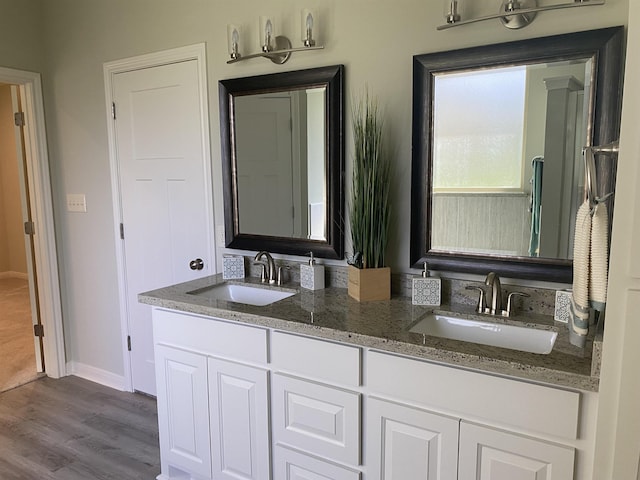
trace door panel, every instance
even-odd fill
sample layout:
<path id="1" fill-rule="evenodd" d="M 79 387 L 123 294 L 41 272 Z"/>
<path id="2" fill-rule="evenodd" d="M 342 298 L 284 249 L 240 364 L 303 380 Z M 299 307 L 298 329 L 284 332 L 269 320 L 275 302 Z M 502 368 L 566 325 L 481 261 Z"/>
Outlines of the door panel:
<path id="1" fill-rule="evenodd" d="M 460 478 L 472 478 L 480 480 L 568 480 L 573 479 L 575 450 L 571 447 L 551 443 L 461 421 L 460 430 L 460 457 L 459 470 Z"/>
<path id="2" fill-rule="evenodd" d="M 459 419 L 434 414 L 427 411 L 369 397 L 367 404 L 367 458 L 370 480 L 457 480 L 458 438 Z"/>
<path id="3" fill-rule="evenodd" d="M 209 379 L 211 415 L 211 433 L 213 468 L 214 478 L 222 480 L 268 480 L 270 476 L 269 415 L 267 371 L 260 369 L 218 359 L 209 358 Z"/>
<path id="4" fill-rule="evenodd" d="M 211 459 L 209 433 L 209 416 L 207 386 L 207 360 L 205 356 L 164 346 L 158 344 L 156 353 L 158 373 L 158 377 L 164 379 L 158 390 L 158 404 L 159 430 L 163 464 L 162 471 L 167 473 L 169 465 L 187 470 L 209 478 L 211 474 Z"/>
<path id="5" fill-rule="evenodd" d="M 208 275 L 213 272 L 210 259 L 211 225 L 207 205 L 207 173 L 204 143 L 208 134 L 203 127 L 201 111 L 203 100 L 200 96 L 197 60 L 182 62 L 116 74 L 113 82 L 116 115 L 115 126 L 124 236 L 124 255 L 129 335 L 131 339 L 131 366 L 133 389 L 155 395 L 151 314 L 150 306 L 137 303 L 138 293 Z M 198 258 L 203 259 L 203 270 L 190 270 L 189 262 Z"/>

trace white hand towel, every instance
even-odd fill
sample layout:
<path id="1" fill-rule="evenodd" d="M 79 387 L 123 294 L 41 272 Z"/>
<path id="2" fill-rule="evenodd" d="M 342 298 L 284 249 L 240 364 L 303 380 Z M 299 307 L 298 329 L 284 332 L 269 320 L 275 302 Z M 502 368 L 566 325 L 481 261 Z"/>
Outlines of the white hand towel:
<path id="1" fill-rule="evenodd" d="M 589 282 L 590 260 L 591 238 L 592 222 L 589 202 L 585 201 L 579 208 L 576 218 L 573 263 L 573 295 L 572 306 L 573 312 L 571 326 L 574 332 L 580 335 L 587 335 L 589 323 Z"/>
<path id="2" fill-rule="evenodd" d="M 590 306 L 594 309 L 603 312 L 606 303 L 607 289 L 608 261 L 608 221 L 607 208 L 605 204 L 596 204 L 591 223 L 591 246 L 590 251 L 589 294 Z"/>

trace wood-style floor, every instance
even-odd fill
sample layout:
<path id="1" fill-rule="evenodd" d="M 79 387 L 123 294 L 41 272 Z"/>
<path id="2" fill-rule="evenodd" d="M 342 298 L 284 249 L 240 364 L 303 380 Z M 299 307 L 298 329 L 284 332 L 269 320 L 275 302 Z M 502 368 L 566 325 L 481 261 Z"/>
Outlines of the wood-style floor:
<path id="1" fill-rule="evenodd" d="M 37 377 L 34 338 L 28 284 L 28 279 L 9 277 L 0 278 L 0 392 L 13 388 L 33 380 Z"/>
<path id="2" fill-rule="evenodd" d="M 160 472 L 156 403 L 154 398 L 118 391 L 72 376 L 56 380 L 46 377 L 0 394 L 0 480 L 85 480 L 98 479 L 103 480 L 154 479 Z"/>

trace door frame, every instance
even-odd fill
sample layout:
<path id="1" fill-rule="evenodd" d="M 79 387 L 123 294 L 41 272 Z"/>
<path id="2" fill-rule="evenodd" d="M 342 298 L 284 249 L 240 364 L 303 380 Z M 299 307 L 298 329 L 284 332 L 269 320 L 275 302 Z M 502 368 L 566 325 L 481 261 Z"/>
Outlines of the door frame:
<path id="1" fill-rule="evenodd" d="M 29 178 L 28 187 L 28 194 L 31 205 L 35 231 L 34 236 L 34 247 L 35 267 L 38 278 L 38 298 L 40 305 L 41 319 L 45 333 L 43 338 L 45 370 L 46 374 L 53 378 L 67 376 L 58 266 L 49 161 L 45 128 L 45 121 L 41 77 L 39 73 L 0 67 L 0 82 L 18 85 L 23 103 L 23 109 L 27 121 L 24 127 L 27 174 Z"/>
<path id="2" fill-rule="evenodd" d="M 123 221 L 119 165 L 117 154 L 117 140 L 112 113 L 112 107 L 114 100 L 114 92 L 115 74 L 193 60 L 197 61 L 201 103 L 200 108 L 202 130 L 201 134 L 203 155 L 205 160 L 204 171 L 208 180 L 205 184 L 206 207 L 210 220 L 209 225 L 211 242 L 209 255 L 212 275 L 217 272 L 215 259 L 214 210 L 212 184 L 213 180 L 212 175 L 209 133 L 208 88 L 206 66 L 206 51 L 204 42 L 183 47 L 108 62 L 103 64 L 109 152 L 114 220 L 114 235 L 118 280 L 118 290 L 122 345 L 123 349 L 124 379 L 123 390 L 133 392 L 133 386 L 130 355 L 127 344 L 130 329 L 127 303 L 125 258 L 124 243 L 120 236 L 120 225 Z"/>

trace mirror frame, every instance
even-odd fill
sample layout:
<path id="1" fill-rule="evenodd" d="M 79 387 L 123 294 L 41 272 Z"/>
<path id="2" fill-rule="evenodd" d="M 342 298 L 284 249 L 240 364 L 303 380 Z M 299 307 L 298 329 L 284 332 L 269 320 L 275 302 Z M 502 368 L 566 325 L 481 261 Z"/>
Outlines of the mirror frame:
<path id="1" fill-rule="evenodd" d="M 219 81 L 220 123 L 222 155 L 225 232 L 225 244 L 227 248 L 257 251 L 264 250 L 271 252 L 296 255 L 308 255 L 310 251 L 317 257 L 336 259 L 342 259 L 344 255 L 344 71 L 344 65 L 331 66 L 288 72 L 223 80 Z M 234 119 L 233 104 L 233 97 L 261 93 L 267 93 L 291 89 L 312 88 L 326 86 L 325 105 L 325 134 L 326 160 L 325 164 L 326 208 L 326 241 L 272 236 L 245 233 L 239 232 L 239 220 L 237 186 L 236 153 L 233 123 Z"/>
<path id="2" fill-rule="evenodd" d="M 430 222 L 433 127 L 433 101 L 434 75 L 445 72 L 536 62 L 567 60 L 577 58 L 594 58 L 592 92 L 589 111 L 591 119 L 587 145 L 606 144 L 619 138 L 622 91 L 623 37 L 624 27 L 612 27 L 603 29 L 573 33 L 415 56 L 413 63 L 413 120 L 410 260 L 412 268 L 422 268 L 424 262 L 428 262 L 430 269 L 481 274 L 493 271 L 504 277 L 543 280 L 553 282 L 572 283 L 572 260 L 546 258 L 512 257 L 431 250 Z M 615 191 L 616 161 L 605 160 L 598 168 L 598 191 Z M 613 212 L 613 196 L 608 204 L 610 220 Z"/>

